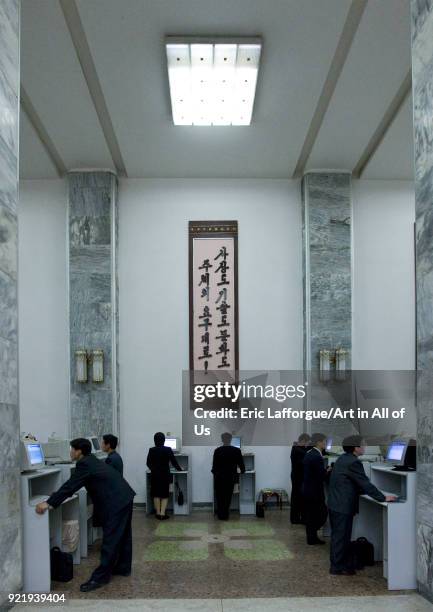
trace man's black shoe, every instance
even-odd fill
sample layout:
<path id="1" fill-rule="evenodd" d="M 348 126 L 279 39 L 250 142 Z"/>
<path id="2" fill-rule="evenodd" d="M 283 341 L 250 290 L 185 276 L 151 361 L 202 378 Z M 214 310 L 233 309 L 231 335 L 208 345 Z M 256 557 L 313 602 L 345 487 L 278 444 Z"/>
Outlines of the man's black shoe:
<path id="1" fill-rule="evenodd" d="M 82 592 L 89 592 L 102 587 L 108 583 L 102 583 L 91 580 L 90 580 L 86 582 L 82 584 L 81 583 L 80 590 Z"/>
<path id="2" fill-rule="evenodd" d="M 313 541 L 307 541 L 307 544 L 310 545 L 323 545 L 327 543 L 323 540 L 317 539 Z"/>
<path id="3" fill-rule="evenodd" d="M 351 576 L 356 574 L 356 572 L 354 569 L 336 570 L 332 570 L 331 568 L 330 573 L 332 575 L 338 575 Z"/>

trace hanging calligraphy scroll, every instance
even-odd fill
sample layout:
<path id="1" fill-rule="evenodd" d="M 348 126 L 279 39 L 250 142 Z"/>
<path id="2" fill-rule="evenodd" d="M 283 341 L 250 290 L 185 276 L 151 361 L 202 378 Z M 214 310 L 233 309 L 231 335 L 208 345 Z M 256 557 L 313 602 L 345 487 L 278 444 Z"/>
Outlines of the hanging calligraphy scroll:
<path id="1" fill-rule="evenodd" d="M 206 373 L 212 371 L 228 372 L 239 371 L 238 345 L 238 307 L 237 244 L 238 230 L 237 221 L 189 221 L 189 268 L 190 322 L 190 370 Z"/>

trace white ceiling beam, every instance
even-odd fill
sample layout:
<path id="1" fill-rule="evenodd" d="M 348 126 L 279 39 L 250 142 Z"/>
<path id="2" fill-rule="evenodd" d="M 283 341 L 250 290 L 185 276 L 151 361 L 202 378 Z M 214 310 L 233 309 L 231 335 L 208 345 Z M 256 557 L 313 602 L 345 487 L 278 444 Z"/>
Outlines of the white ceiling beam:
<path id="1" fill-rule="evenodd" d="M 105 99 L 97 72 L 75 0 L 59 0 L 72 41 L 75 48 L 80 65 L 104 135 L 110 153 L 118 174 L 121 176 L 127 176 L 126 168 Z"/>
<path id="2" fill-rule="evenodd" d="M 67 168 L 54 143 L 48 133 L 42 121 L 36 111 L 22 83 L 20 84 L 20 102 L 22 110 L 25 112 L 37 135 L 56 169 L 57 172 L 60 177 L 67 173 Z"/>
<path id="3" fill-rule="evenodd" d="M 304 174 L 307 163 L 312 151 L 339 79 L 353 42 L 367 4 L 367 0 L 353 0 L 345 22 L 325 81 L 312 119 L 307 133 L 293 174 L 293 178 L 299 178 Z"/>
<path id="4" fill-rule="evenodd" d="M 352 176 L 358 179 L 362 177 L 363 172 L 381 144 L 385 136 L 395 120 L 401 108 L 411 91 L 412 87 L 412 81 L 411 70 L 409 70 L 403 81 L 384 114 L 380 122 L 369 141 L 352 172 Z"/>

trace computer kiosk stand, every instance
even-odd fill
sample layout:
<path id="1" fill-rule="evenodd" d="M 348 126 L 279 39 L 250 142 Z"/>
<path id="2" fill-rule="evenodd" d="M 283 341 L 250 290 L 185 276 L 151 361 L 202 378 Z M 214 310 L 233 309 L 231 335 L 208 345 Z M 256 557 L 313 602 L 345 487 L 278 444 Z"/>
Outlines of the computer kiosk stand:
<path id="1" fill-rule="evenodd" d="M 355 517 L 352 534 L 352 539 L 365 536 L 374 546 L 376 561 L 383 561 L 383 575 L 387 580 L 389 590 L 417 589 L 416 570 L 416 472 L 392 470 L 392 466 L 381 465 L 371 465 L 371 482 L 385 494 L 395 495 L 399 497 L 399 502 L 378 502 L 366 495 L 360 496 L 359 514 Z"/>
<path id="2" fill-rule="evenodd" d="M 21 498 L 23 533 L 23 591 L 32 593 L 49 592 L 51 588 L 50 551 L 52 547 L 57 546 L 62 550 L 62 521 L 67 520 L 79 520 L 79 501 L 77 495 L 67 499 L 56 509 L 49 510 L 41 515 L 36 513 L 35 508 L 37 504 L 47 500 L 51 493 L 58 489 L 62 482 L 61 469 L 52 468 L 21 474 Z M 73 555 L 74 564 L 80 564 L 80 541 Z"/>
<path id="3" fill-rule="evenodd" d="M 230 507 L 230 511 L 239 512 L 240 515 L 246 515 L 255 514 L 256 510 L 256 496 L 255 473 L 255 455 L 251 453 L 242 454 L 246 470 L 244 474 L 239 474 L 239 483 L 234 490 Z M 214 513 L 216 512 L 215 489 L 213 486 L 213 507 Z"/>
<path id="4" fill-rule="evenodd" d="M 167 511 L 171 512 L 175 515 L 190 515 L 192 507 L 192 479 L 189 455 L 180 453 L 175 455 L 177 461 L 183 470 L 180 472 L 171 468 L 172 483 L 170 487 L 169 499 L 167 506 Z M 149 470 L 146 471 L 146 514 L 155 514 L 153 498 L 151 494 L 151 475 Z M 183 495 L 183 505 L 178 504 L 180 491 Z"/>

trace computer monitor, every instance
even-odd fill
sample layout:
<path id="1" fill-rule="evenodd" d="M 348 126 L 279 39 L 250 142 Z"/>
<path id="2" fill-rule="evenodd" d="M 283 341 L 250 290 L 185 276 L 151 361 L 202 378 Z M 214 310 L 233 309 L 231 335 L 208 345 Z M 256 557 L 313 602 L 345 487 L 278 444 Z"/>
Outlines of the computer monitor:
<path id="1" fill-rule="evenodd" d="M 36 470 L 45 466 L 44 454 L 40 443 L 34 440 L 21 440 L 21 472 Z"/>
<path id="2" fill-rule="evenodd" d="M 92 453 L 97 454 L 104 454 L 101 450 L 100 443 L 98 437 L 94 435 L 87 437 L 86 439 L 90 442 L 92 450 Z"/>
<path id="3" fill-rule="evenodd" d="M 404 465 L 406 452 L 408 443 L 402 440 L 395 440 L 389 444 L 386 456 L 386 461 L 395 465 Z"/>
<path id="4" fill-rule="evenodd" d="M 175 437 L 166 437 L 164 445 L 172 449 L 174 453 L 179 453 L 181 448 L 180 441 L 180 439 Z"/>
<path id="5" fill-rule="evenodd" d="M 416 441 L 415 439 L 410 439 L 406 451 L 404 463 L 404 467 L 408 470 L 416 470 L 417 463 L 416 456 L 417 452 Z"/>
<path id="6" fill-rule="evenodd" d="M 326 451 L 331 451 L 332 447 L 333 439 L 331 438 L 327 438 L 326 445 Z"/>
<path id="7" fill-rule="evenodd" d="M 235 447 L 240 449 L 241 447 L 241 437 L 239 436 L 233 436 L 232 439 L 231 445 Z"/>

